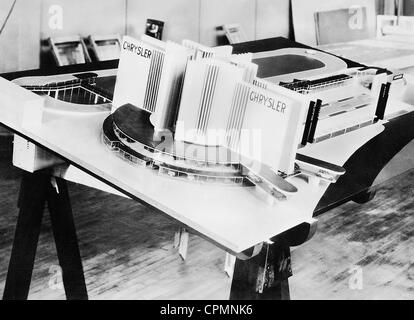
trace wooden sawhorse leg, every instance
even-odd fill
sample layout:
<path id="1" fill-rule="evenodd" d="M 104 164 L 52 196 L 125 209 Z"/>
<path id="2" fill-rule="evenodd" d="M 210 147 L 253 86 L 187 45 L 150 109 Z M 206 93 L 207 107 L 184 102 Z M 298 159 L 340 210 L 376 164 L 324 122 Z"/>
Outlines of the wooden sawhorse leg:
<path id="1" fill-rule="evenodd" d="M 180 226 L 174 236 L 174 242 L 173 247 L 178 249 L 178 252 L 181 258 L 185 261 L 187 256 L 189 240 L 189 235 L 190 235 L 188 231 L 185 227 Z"/>
<path id="2" fill-rule="evenodd" d="M 291 266 L 290 249 L 285 243 L 277 241 L 273 243 L 269 242 L 264 244 L 260 253 L 250 259 L 246 260 L 236 259 L 230 295 L 230 300 L 289 300 L 290 298 L 288 279 L 292 274 Z"/>
<path id="3" fill-rule="evenodd" d="M 19 209 L 18 219 L 16 228 L 3 297 L 6 300 L 20 300 L 27 299 L 29 291 L 35 257 L 45 204 L 47 203 L 50 214 L 59 263 L 61 267 L 64 287 L 67 299 L 83 300 L 88 298 L 82 265 L 67 185 L 64 180 L 56 178 L 56 185 L 52 186 L 50 171 L 42 170 L 34 173 L 25 172 L 22 179 L 18 203 Z"/>

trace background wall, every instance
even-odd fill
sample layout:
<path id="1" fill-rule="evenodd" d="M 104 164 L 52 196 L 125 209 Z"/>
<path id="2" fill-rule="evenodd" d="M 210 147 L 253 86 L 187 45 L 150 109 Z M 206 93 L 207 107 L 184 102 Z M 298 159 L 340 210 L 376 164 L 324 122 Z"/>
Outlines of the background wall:
<path id="1" fill-rule="evenodd" d="M 146 18 L 152 18 L 165 21 L 164 40 L 169 39 L 177 41 L 186 38 L 213 46 L 217 44 L 216 33 L 216 27 L 225 23 L 240 23 L 244 30 L 249 40 L 278 36 L 288 37 L 293 34 L 290 18 L 290 0 L 86 0 L 18 0 L 15 9 L 4 32 L 0 36 L 0 73 L 3 72 L 35 68 L 39 67 L 39 41 L 48 37 L 80 34 L 85 37 L 91 34 L 127 34 L 137 37 L 144 32 Z M 13 0 L 0 0 L 0 24 L 2 23 Z M 414 14 L 413 5 L 408 5 L 406 13 Z M 371 0 L 381 4 L 390 0 Z M 61 13 L 61 25 L 55 21 Z M 331 0 L 330 1 L 341 2 L 347 0 Z M 414 1 L 406 0 L 409 4 Z M 55 10 L 60 8 L 61 12 Z"/>
<path id="2" fill-rule="evenodd" d="M 41 0 L 41 32 L 40 37 L 43 39 L 48 37 L 74 35 L 79 34 L 87 36 L 90 34 L 124 34 L 126 27 L 126 0 Z M 60 7 L 62 10 L 62 26 L 57 28 L 53 22 L 57 14 L 53 7 Z"/>
<path id="3" fill-rule="evenodd" d="M 198 0 L 148 0 L 127 0 L 127 33 L 135 37 L 139 37 L 144 32 L 146 20 L 148 18 L 164 21 L 164 26 L 163 39 L 166 40 L 180 41 L 185 38 L 198 41 L 200 32 L 200 1 Z"/>
<path id="4" fill-rule="evenodd" d="M 144 32 L 146 18 L 152 18 L 165 21 L 164 34 L 163 40 L 170 39 L 176 41 L 186 38 L 209 45 L 216 45 L 216 26 L 226 23 L 240 23 L 243 27 L 250 40 L 274 36 L 289 36 L 289 0 L 87 0 L 17 0 L 16 7 L 3 33 L 0 37 L 0 73 L 5 72 L 39 67 L 39 46 L 40 40 L 49 37 L 79 34 L 86 36 L 90 34 L 127 34 L 138 37 Z M 13 0 L 0 0 L 0 23 L 2 23 Z M 61 8 L 61 25 L 56 23 L 60 13 L 56 8 Z"/>
<path id="5" fill-rule="evenodd" d="M 30 69 L 38 67 L 39 63 L 40 45 L 40 32 L 41 0 L 17 0 L 14 11 L 0 37 L 0 72 L 14 71 L 20 68 Z M 0 26 L 3 24 L 13 0 L 0 0 Z"/>

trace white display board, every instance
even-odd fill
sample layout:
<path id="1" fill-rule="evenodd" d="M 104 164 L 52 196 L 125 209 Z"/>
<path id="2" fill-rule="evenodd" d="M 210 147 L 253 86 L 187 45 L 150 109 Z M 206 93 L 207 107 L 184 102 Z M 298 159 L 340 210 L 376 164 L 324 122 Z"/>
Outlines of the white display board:
<path id="1" fill-rule="evenodd" d="M 366 9 L 366 25 L 371 36 L 375 37 L 376 21 L 376 5 L 375 0 L 343 0 L 339 1 L 325 0 L 292 0 L 292 12 L 294 32 L 296 41 L 302 43 L 313 46 L 317 44 L 315 21 L 315 13 L 340 9 L 349 9 L 349 28 L 357 28 L 364 25 L 363 16 L 358 8 L 365 7 Z M 329 32 L 344 32 L 345 29 L 339 27 L 333 22 Z"/>

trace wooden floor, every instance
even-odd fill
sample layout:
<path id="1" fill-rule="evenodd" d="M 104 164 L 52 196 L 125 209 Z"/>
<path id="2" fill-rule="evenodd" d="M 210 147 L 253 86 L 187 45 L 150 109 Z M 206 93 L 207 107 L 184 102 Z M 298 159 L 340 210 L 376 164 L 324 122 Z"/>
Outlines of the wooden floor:
<path id="1" fill-rule="evenodd" d="M 90 299 L 228 299 L 231 281 L 223 271 L 225 253 L 199 237 L 191 235 L 187 261 L 182 261 L 172 245 L 174 233 L 178 225 L 165 217 L 132 201 L 74 184 L 69 184 L 72 203 Z M 290 279 L 291 299 L 414 299 L 414 172 L 395 178 L 385 187 L 381 188 L 373 201 L 364 205 L 348 203 L 319 217 L 318 233 L 307 243 L 293 250 L 293 275 Z M 0 292 L 2 296 L 17 214 L 16 204 L 19 185 L 20 171 L 12 167 L 10 141 L 0 137 Z M 29 299 L 65 299 L 63 291 L 49 219 L 46 213 L 40 240 Z"/>

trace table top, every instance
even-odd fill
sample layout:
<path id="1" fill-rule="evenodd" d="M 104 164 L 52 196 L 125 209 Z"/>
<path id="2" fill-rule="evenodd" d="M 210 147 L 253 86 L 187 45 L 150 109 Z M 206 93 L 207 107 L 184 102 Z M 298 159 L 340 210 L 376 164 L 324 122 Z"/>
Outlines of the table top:
<path id="1" fill-rule="evenodd" d="M 65 159 L 73 165 L 133 198 L 144 202 L 186 225 L 231 252 L 240 252 L 302 223 L 311 220 L 314 208 L 326 189 L 326 185 L 311 185 L 299 178 L 292 178 L 291 182 L 298 187 L 299 192 L 286 201 L 269 201 L 269 196 L 254 187 L 225 186 L 205 183 L 184 182 L 148 169 L 134 167 L 110 152 L 101 139 L 101 127 L 107 113 L 73 114 L 61 114 L 44 110 L 42 98 L 0 77 L 0 122 L 8 127 Z M 348 144 L 348 148 L 343 148 L 328 160 L 340 165 L 359 147 L 382 130 L 382 124 L 364 129 L 346 138 L 353 142 Z M 38 124 L 31 120 L 37 117 L 36 113 L 44 117 Z M 329 148 L 318 145 L 321 153 Z"/>
<path id="2" fill-rule="evenodd" d="M 318 48 L 336 55 L 342 57 L 365 64 L 388 68 L 403 69 L 414 66 L 414 37 L 401 36 L 395 35 L 388 35 L 379 37 L 342 43 L 337 43 L 318 46 Z"/>
<path id="3" fill-rule="evenodd" d="M 0 123 L 64 159 L 71 165 L 60 170 L 63 177 L 77 182 L 82 181 L 86 184 L 105 189 L 104 185 L 109 185 L 108 191 L 112 190 L 147 204 L 187 226 L 221 247 L 233 253 L 238 253 L 277 235 L 302 223 L 313 220 L 314 212 L 320 213 L 358 191 L 366 189 L 371 179 L 352 179 L 329 186 L 322 183 L 309 183 L 297 176 L 288 180 L 300 190 L 286 201 L 276 201 L 254 187 L 227 186 L 183 181 L 143 168 L 134 167 L 111 152 L 102 142 L 101 131 L 103 121 L 108 114 L 107 112 L 85 114 L 67 113 L 63 116 L 57 112 L 45 111 L 42 98 L 0 77 Z M 388 129 L 391 122 L 384 125 L 380 123 L 301 149 L 301 153 L 325 160 L 345 167 L 349 170 L 357 172 L 363 168 L 376 177 L 394 152 L 398 152 L 397 147 L 386 153 L 387 148 L 376 149 L 377 158 L 382 159 L 373 170 L 366 170 L 370 165 L 365 157 L 354 156 L 360 152 L 368 154 L 376 148 L 368 143 L 375 137 L 380 137 L 379 145 L 384 138 L 392 141 L 401 131 L 407 132 L 406 137 L 401 143 L 394 143 L 402 149 L 414 135 L 412 130 L 400 130 L 410 126 L 414 113 L 396 118 L 392 124 L 393 130 Z M 75 67 L 60 69 L 58 73 L 94 70 L 92 65 L 84 69 Z M 16 75 L 4 75 L 9 79 L 13 77 L 26 75 L 29 73 L 20 73 Z M 40 122 L 31 121 L 37 117 L 41 118 Z M 342 190 L 339 198 L 337 190 Z"/>

